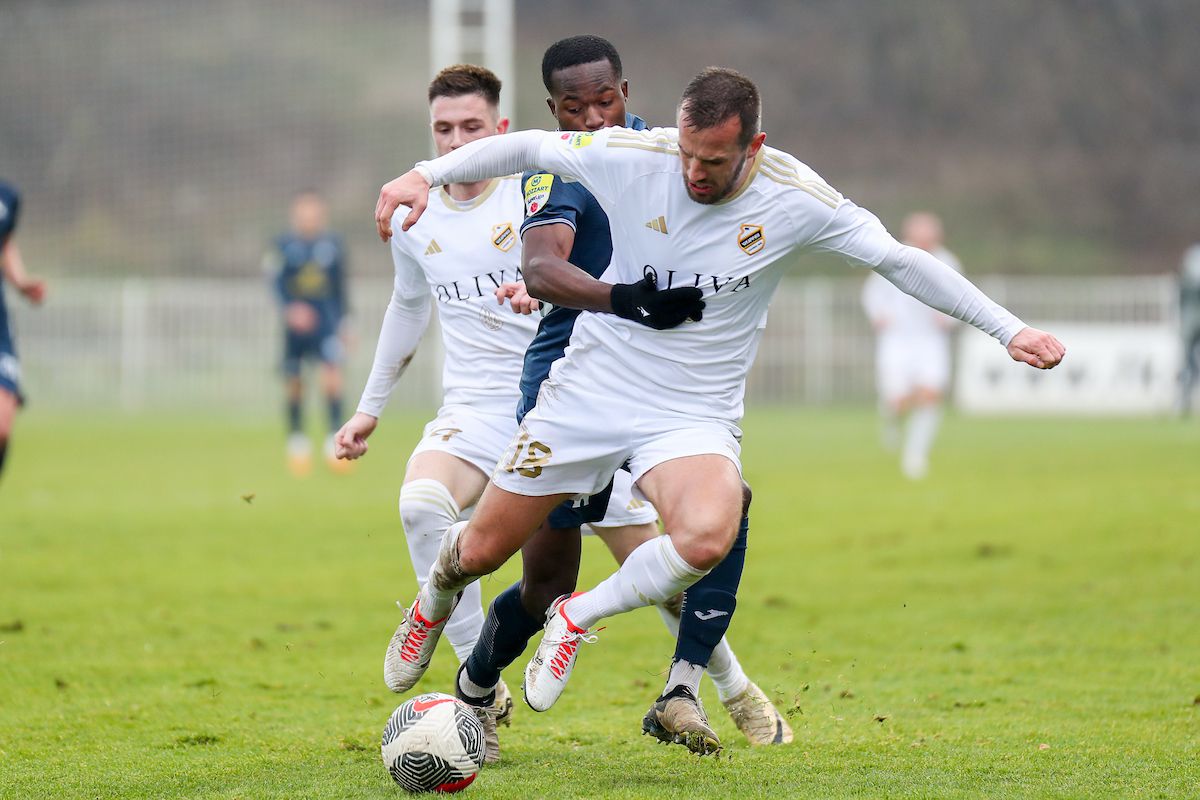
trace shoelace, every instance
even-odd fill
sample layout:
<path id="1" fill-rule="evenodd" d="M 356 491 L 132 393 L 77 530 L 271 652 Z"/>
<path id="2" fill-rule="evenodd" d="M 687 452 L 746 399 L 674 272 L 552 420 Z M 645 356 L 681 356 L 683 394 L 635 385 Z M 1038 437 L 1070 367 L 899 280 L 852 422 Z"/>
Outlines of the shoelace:
<path id="1" fill-rule="evenodd" d="M 410 663 L 416 663 L 419 658 L 420 650 L 429 633 L 429 629 L 421 620 L 417 619 L 415 611 L 410 614 L 406 609 L 405 616 L 409 623 L 409 631 L 400 650 L 401 659 Z"/>
<path id="2" fill-rule="evenodd" d="M 549 659 L 548 667 L 555 678 L 561 680 L 569 666 L 581 642 L 586 643 L 594 643 L 598 638 L 594 632 L 586 631 L 582 633 L 574 633 L 568 632 L 564 638 L 549 643 L 556 646 L 553 656 Z"/>

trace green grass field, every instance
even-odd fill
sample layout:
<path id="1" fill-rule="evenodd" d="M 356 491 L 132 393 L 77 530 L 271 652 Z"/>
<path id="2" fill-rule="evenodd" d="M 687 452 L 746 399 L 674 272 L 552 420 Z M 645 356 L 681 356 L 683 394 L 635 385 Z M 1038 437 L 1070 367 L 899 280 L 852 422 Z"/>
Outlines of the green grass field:
<path id="1" fill-rule="evenodd" d="M 868 412 L 758 412 L 747 419 L 745 459 L 755 495 L 750 552 L 731 640 L 750 673 L 787 712 L 798 739 L 789 747 L 750 750 L 705 685 L 705 702 L 728 749 L 721 758 L 703 760 L 640 736 L 640 718 L 660 687 L 672 647 L 655 612 L 645 609 L 610 620 L 598 644 L 587 646 L 563 702 L 542 716 L 520 705 L 512 728 L 502 731 L 503 763 L 485 770 L 467 795 L 479 798 L 588 797 L 1200 797 L 1200 425 L 1165 421 L 948 420 L 928 481 L 909 485 L 876 446 L 874 421 Z M 283 473 L 278 423 L 136 417 L 89 419 L 34 411 L 21 417 L 0 493 L 0 797 L 360 798 L 400 796 L 379 762 L 378 736 L 397 699 L 381 685 L 382 651 L 414 586 L 395 509 L 399 477 L 423 418 L 390 417 L 356 474 L 293 480 Z M 583 586 L 612 570 L 598 542 L 588 541 Z M 454 664 L 447 646 L 421 686 L 447 691 Z M 484 584 L 489 597 L 516 576 L 509 566 Z M 516 688 L 523 660 L 508 675 Z"/>

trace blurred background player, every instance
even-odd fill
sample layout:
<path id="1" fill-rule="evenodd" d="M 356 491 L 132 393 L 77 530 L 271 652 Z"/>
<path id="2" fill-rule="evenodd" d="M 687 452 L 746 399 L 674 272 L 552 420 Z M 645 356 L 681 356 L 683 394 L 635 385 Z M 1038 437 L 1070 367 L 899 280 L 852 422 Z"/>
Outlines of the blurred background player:
<path id="1" fill-rule="evenodd" d="M 20 368 L 8 319 L 4 293 L 5 280 L 35 306 L 44 300 L 45 283 L 28 275 L 14 236 L 19 212 L 20 199 L 15 187 L 0 180 L 0 474 L 2 474 L 8 445 L 17 409 L 23 403 L 20 388 Z"/>
<path id="2" fill-rule="evenodd" d="M 902 291 L 880 274 L 871 271 L 864 285 L 861 302 L 877 336 L 876 373 L 883 444 L 889 450 L 901 449 L 901 468 L 904 475 L 913 480 L 923 478 L 928 470 L 929 455 L 940 424 L 943 400 L 949 383 L 951 367 L 951 332 L 954 320 Z M 956 257 L 944 247 L 942 221 L 930 212 L 919 212 L 906 217 L 902 229 L 902 243 L 924 250 L 961 273 L 961 267 Z"/>
<path id="3" fill-rule="evenodd" d="M 522 579 L 498 595 L 488 612 L 484 635 L 458 676 L 458 696 L 472 706 L 487 704 L 502 670 L 523 652 L 530 637 L 542 630 L 546 612 L 557 597 L 575 590 L 580 559 L 581 527 L 586 525 L 602 539 L 619 565 L 640 545 L 659 536 L 654 506 L 631 498 L 631 474 L 619 469 L 613 480 L 611 497 L 601 493 L 584 503 L 566 502 L 552 512 L 534 537 L 522 547 Z M 664 693 L 643 720 L 643 730 L 665 741 L 687 743 L 707 750 L 720 744 L 698 700 L 699 681 L 706 668 L 733 720 L 753 745 L 790 743 L 793 732 L 762 690 L 748 678 L 725 637 L 736 603 L 736 595 L 745 555 L 749 520 L 745 520 L 730 557 L 685 595 L 681 616 L 680 597 L 657 607 L 677 645 Z M 524 175 L 525 220 L 521 227 L 526 277 L 535 294 L 556 304 L 545 316 L 527 353 L 521 379 L 520 418 L 534 407 L 553 363 L 563 356 L 581 308 L 592 307 L 586 294 L 597 285 L 605 297 L 610 289 L 596 280 L 609 266 L 613 249 L 608 216 L 586 188 L 548 173 L 531 172 Z M 541 77 L 549 95 L 546 103 L 560 130 L 585 133 L 612 126 L 645 129 L 644 120 L 626 111 L 628 88 L 617 49 L 601 36 L 583 35 L 558 40 L 544 52 Z M 524 305 L 523 287 L 505 287 L 516 309 Z"/>
<path id="4" fill-rule="evenodd" d="M 315 190 L 305 190 L 294 196 L 290 211 L 290 230 L 276 238 L 274 250 L 267 257 L 268 270 L 273 272 L 275 290 L 284 316 L 284 372 L 286 384 L 288 429 L 287 454 L 289 468 L 295 475 L 306 475 L 311 469 L 312 447 L 303 427 L 303 363 L 307 360 L 320 361 L 320 385 L 327 403 L 329 433 L 324 446 L 326 461 L 333 470 L 347 470 L 349 464 L 334 457 L 333 435 L 342 421 L 342 364 L 344 350 L 343 325 L 347 313 L 345 255 L 340 237 L 328 230 L 328 208 L 323 198 Z"/>
<path id="5" fill-rule="evenodd" d="M 1181 267 L 1180 286 L 1180 329 L 1184 360 L 1181 378 L 1181 391 L 1179 405 L 1180 414 L 1186 416 L 1190 414 L 1192 408 L 1195 385 L 1200 375 L 1200 243 L 1191 246 L 1186 253 Z"/>

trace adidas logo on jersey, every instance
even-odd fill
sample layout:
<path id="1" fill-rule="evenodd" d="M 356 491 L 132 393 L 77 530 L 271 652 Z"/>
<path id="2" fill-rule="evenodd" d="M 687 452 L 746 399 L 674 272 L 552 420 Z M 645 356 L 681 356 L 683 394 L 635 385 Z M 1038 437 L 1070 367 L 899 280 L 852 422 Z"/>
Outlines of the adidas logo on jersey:
<path id="1" fill-rule="evenodd" d="M 436 241 L 432 239 L 424 254 L 427 256 L 429 256 L 443 252 L 442 250 Z"/>
<path id="2" fill-rule="evenodd" d="M 664 234 L 668 234 L 667 224 L 664 216 L 660 216 L 657 218 L 649 221 L 645 223 L 645 227 L 657 232 Z"/>

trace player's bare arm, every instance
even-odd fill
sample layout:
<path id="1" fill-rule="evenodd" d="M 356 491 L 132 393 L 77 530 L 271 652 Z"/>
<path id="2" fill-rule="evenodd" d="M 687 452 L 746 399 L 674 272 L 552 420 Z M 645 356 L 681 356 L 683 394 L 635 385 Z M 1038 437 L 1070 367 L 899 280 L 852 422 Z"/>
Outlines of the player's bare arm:
<path id="1" fill-rule="evenodd" d="M 560 306 L 588 311 L 613 312 L 611 296 L 613 285 L 594 278 L 568 260 L 575 241 L 575 230 L 566 224 L 549 224 L 528 228 L 523 237 L 522 269 L 527 289 L 532 296 Z"/>
<path id="2" fill-rule="evenodd" d="M 15 241 L 11 237 L 5 244 L 0 255 L 0 266 L 6 280 L 13 286 L 28 300 L 36 306 L 43 302 L 46 291 L 46 286 L 43 280 L 30 276 L 27 272 L 19 249 Z"/>

